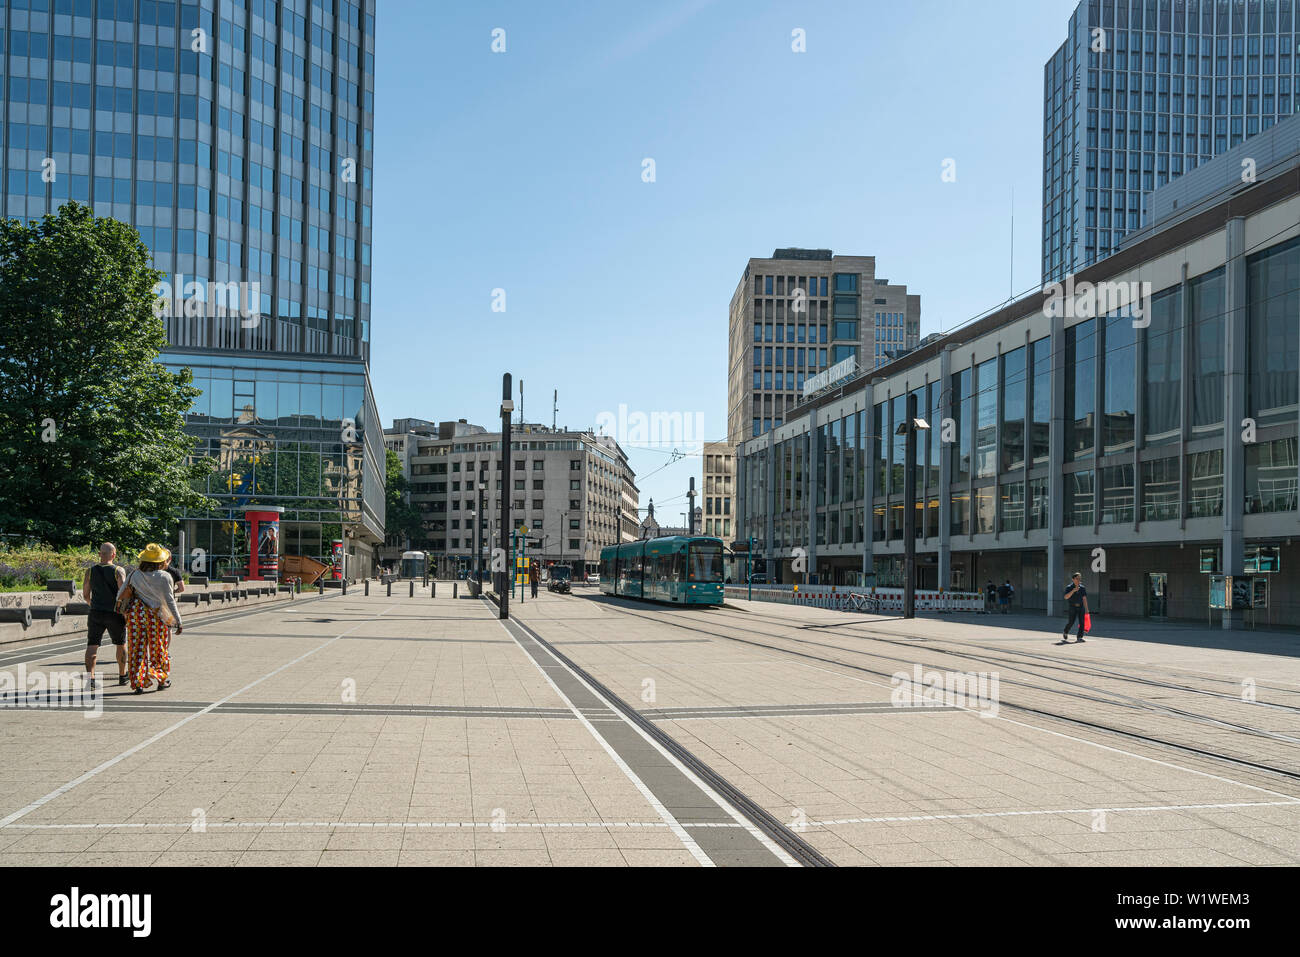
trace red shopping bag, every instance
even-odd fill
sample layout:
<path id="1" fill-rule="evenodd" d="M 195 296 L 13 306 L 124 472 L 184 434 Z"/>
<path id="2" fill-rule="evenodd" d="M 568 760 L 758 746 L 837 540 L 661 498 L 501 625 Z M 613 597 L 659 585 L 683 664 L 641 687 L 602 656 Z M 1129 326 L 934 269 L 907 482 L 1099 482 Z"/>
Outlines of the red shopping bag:
<path id="1" fill-rule="evenodd" d="M 1084 621 L 1084 629 L 1085 633 L 1091 633 L 1091 619 L 1090 612 L 1085 612 Z"/>

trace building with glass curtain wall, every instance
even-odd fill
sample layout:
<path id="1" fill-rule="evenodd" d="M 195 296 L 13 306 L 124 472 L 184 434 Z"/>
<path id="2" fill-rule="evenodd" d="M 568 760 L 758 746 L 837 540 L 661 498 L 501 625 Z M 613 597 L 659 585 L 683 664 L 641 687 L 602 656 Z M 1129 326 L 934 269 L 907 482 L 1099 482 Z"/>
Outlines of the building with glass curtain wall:
<path id="1" fill-rule="evenodd" d="M 38 217 L 73 199 L 136 226 L 169 287 L 166 366 L 192 368 L 203 393 L 186 422 L 219 466 L 207 491 L 223 505 L 217 513 L 183 517 L 188 546 L 205 549 L 212 569 L 239 571 L 248 554 L 241 514 L 248 505 L 283 505 L 282 552 L 329 560 L 331 540 L 345 540 L 356 572 L 367 572 L 383 535 L 383 449 L 369 378 L 372 136 L 375 1 L 363 0 L 0 0 L 0 44 L 5 94 L 0 202 L 7 217 Z M 54 178 L 41 176 L 53 160 Z"/>
<path id="2" fill-rule="evenodd" d="M 1067 39 L 1044 67 L 1044 109 L 1042 281 L 1056 281 L 1114 252 L 1125 235 L 1141 226 L 1142 196 L 1290 116 L 1300 103 L 1300 11 L 1295 0 L 1083 0 L 1069 19 Z"/>
<path id="3" fill-rule="evenodd" d="M 1084 295 L 1077 309 L 1051 305 L 1055 288 L 1035 292 L 886 366 L 869 384 L 859 380 L 793 410 L 782 425 L 738 448 L 740 538 L 754 537 L 760 572 L 781 583 L 803 581 L 791 571 L 796 548 L 805 550 L 810 574 L 822 583 L 902 584 L 905 438 L 895 435 L 911 392 L 932 428 L 918 443 L 916 519 L 920 587 L 966 589 L 1010 578 L 1021 607 L 1059 612 L 1068 574 L 1082 571 L 1094 612 L 1206 620 L 1211 575 L 1268 575 L 1270 596 L 1257 621 L 1293 625 L 1300 620 L 1300 372 L 1300 151 L 1282 171 L 1247 188 L 1237 183 L 1165 220 L 1119 252 L 1076 275 L 1077 294 L 1106 284 L 1107 302 Z M 1150 283 L 1138 307 L 1112 305 L 1120 283 Z M 1240 625 L 1242 612 L 1225 613 L 1226 625 Z"/>

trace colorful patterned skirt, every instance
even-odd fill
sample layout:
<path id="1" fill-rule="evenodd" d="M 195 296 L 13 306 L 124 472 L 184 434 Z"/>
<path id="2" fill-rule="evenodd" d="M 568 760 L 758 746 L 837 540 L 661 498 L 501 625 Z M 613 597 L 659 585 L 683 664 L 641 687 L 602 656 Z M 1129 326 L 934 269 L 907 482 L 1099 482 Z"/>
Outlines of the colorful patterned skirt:
<path id="1" fill-rule="evenodd" d="M 168 680 L 170 669 L 170 629 L 163 621 L 158 612 L 139 600 L 132 603 L 126 615 L 128 668 L 130 687 L 134 690 L 150 687 L 154 680 L 161 682 Z"/>

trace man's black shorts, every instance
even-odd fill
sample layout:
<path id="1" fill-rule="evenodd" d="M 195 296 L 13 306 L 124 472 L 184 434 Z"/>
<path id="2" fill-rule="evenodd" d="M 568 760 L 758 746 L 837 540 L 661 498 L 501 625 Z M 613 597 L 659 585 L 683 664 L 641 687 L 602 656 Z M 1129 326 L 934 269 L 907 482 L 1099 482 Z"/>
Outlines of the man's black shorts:
<path id="1" fill-rule="evenodd" d="M 87 627 L 88 646 L 97 646 L 101 644 L 106 629 L 113 645 L 124 645 L 126 640 L 125 633 L 125 617 L 112 611 L 90 610 Z"/>

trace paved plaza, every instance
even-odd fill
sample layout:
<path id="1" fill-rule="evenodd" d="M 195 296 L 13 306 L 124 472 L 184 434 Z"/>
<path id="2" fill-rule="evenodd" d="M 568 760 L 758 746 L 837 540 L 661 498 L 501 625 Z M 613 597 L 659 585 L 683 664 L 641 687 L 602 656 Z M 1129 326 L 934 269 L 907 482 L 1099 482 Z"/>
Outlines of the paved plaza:
<path id="1" fill-rule="evenodd" d="M 735 600 L 720 608 L 674 608 L 608 598 L 591 589 L 512 604 L 509 624 L 486 599 L 451 598 L 451 583 L 440 583 L 436 598 L 418 587 L 415 597 L 332 593 L 196 619 L 173 643 L 173 688 L 136 697 L 109 681 L 98 717 L 75 707 L 8 708 L 0 716 L 0 864 L 11 865 L 1009 865 L 1282 865 L 1300 863 L 1300 637 L 1137 622 L 1100 622 L 1087 644 L 1058 645 L 1057 622 L 1031 615 L 894 618 Z M 76 672 L 85 640 L 56 638 L 0 648 L 0 673 Z"/>

